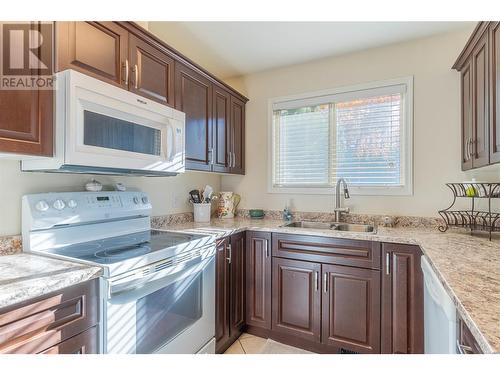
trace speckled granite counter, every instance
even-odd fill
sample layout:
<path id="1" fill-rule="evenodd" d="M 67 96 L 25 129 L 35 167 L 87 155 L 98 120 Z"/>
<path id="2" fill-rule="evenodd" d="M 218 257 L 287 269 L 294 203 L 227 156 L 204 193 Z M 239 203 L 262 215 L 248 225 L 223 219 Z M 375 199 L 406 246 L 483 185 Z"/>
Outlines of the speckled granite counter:
<path id="1" fill-rule="evenodd" d="M 49 258 L 41 256 L 28 254 L 17 254 L 13 255 L 0 256 L 0 308 L 11 305 L 80 283 L 100 276 L 103 271 L 100 267 L 85 266 L 81 264 Z"/>
<path id="2" fill-rule="evenodd" d="M 255 230 L 345 238 L 371 240 L 385 242 L 415 244 L 420 246 L 448 292 L 455 302 L 457 309 L 485 353 L 500 353 L 500 240 L 491 241 L 465 233 L 456 232 L 440 233 L 436 229 L 416 228 L 384 228 L 379 227 L 376 234 L 341 232 L 327 230 L 296 228 L 282 228 L 283 222 L 279 220 L 256 220 L 237 218 L 229 220 L 213 219 L 210 224 L 193 223 L 193 222 L 171 225 L 164 225 L 159 229 L 164 229 L 209 234 L 222 237 L 244 230 Z"/>

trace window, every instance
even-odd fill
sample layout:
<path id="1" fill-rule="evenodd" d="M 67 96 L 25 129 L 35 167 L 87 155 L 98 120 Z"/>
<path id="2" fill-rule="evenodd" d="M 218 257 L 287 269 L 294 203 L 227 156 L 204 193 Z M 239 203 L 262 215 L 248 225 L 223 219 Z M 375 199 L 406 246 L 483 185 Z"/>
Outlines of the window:
<path id="1" fill-rule="evenodd" d="M 309 193 L 331 193 L 338 178 L 344 178 L 348 183 L 353 194 L 366 195 L 412 195 L 412 163 L 411 159 L 412 135 L 412 78 L 407 78 L 336 90 L 293 97 L 275 99 L 270 102 L 271 119 L 270 138 L 271 163 L 270 168 L 270 192 Z"/>

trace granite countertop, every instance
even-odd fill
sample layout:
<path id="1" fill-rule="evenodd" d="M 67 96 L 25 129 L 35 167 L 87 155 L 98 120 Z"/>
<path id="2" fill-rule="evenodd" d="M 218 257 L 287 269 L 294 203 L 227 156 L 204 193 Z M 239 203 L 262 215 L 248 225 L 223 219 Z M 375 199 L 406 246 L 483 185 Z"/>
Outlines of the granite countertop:
<path id="1" fill-rule="evenodd" d="M 100 276 L 102 272 L 101 267 L 88 266 L 77 263 L 31 254 L 23 253 L 19 254 L 0 256 L 0 309 L 4 307 L 8 306 L 47 294 Z"/>
<path id="2" fill-rule="evenodd" d="M 186 223 L 161 226 L 160 229 L 207 234 L 223 237 L 243 230 L 271 231 L 275 232 L 370 240 L 383 242 L 402 243 L 419 245 L 454 302 L 460 315 L 471 331 L 485 353 L 500 353 L 500 240 L 489 241 L 485 238 L 471 235 L 462 231 L 451 231 L 442 234 L 437 229 L 425 228 L 391 228 L 379 227 L 376 234 L 332 231 L 328 230 L 297 228 L 283 228 L 283 220 L 256 220 L 240 218 L 222 220 L 214 219 L 209 223 Z"/>

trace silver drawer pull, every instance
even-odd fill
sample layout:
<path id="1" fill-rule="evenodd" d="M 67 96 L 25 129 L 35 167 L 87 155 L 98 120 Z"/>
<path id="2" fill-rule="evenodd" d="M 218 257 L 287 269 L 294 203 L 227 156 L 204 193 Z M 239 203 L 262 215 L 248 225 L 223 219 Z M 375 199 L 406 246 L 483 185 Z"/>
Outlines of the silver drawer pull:
<path id="1" fill-rule="evenodd" d="M 319 275 L 317 271 L 315 273 L 315 290 L 318 291 L 319 285 Z"/>
<path id="2" fill-rule="evenodd" d="M 323 289 L 324 293 L 327 293 L 328 291 L 328 274 L 326 273 L 324 273 L 323 278 Z"/>

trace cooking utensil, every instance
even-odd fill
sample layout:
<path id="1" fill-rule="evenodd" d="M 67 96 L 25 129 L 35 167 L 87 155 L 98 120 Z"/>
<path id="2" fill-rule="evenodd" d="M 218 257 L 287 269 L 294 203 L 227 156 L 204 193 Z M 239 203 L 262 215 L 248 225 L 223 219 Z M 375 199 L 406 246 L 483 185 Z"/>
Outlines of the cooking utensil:
<path id="1" fill-rule="evenodd" d="M 200 193 L 200 191 L 196 189 L 193 190 L 189 192 L 189 193 L 194 204 L 195 203 L 202 203 Z"/>

